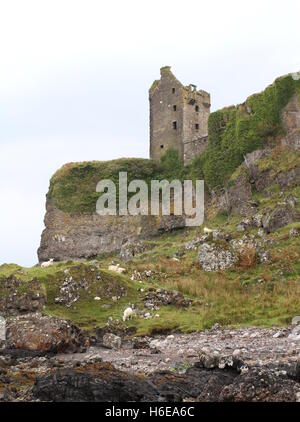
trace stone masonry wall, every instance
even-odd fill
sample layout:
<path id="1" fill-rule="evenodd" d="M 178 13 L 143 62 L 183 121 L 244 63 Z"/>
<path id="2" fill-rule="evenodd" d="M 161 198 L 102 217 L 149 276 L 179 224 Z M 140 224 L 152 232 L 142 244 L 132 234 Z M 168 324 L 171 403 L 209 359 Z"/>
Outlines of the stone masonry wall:
<path id="1" fill-rule="evenodd" d="M 204 152 L 208 144 L 208 136 L 204 136 L 204 137 L 194 140 L 190 142 L 186 142 L 184 145 L 184 163 L 185 165 L 189 163 L 195 156 L 200 155 Z"/>
<path id="2" fill-rule="evenodd" d="M 186 87 L 179 82 L 172 73 L 169 66 L 161 69 L 161 80 L 155 81 L 149 92 L 150 108 L 150 157 L 158 161 L 168 148 L 173 148 L 177 149 L 181 158 L 187 163 L 198 153 L 202 153 L 208 144 L 203 138 L 208 136 L 208 120 L 210 112 L 210 95 L 204 91 L 197 91 L 195 86 Z M 176 121 L 176 127 L 173 126 Z"/>
<path id="3" fill-rule="evenodd" d="M 183 147 L 182 143 L 183 129 L 183 107 L 182 86 L 176 79 L 168 68 L 161 68 L 161 80 L 159 84 L 150 95 L 150 157 L 158 161 L 168 148 L 176 148 L 179 152 L 180 156 L 183 156 Z M 173 122 L 176 122 L 176 129 L 173 128 Z M 176 112 L 173 107 L 173 106 L 176 106 Z"/>

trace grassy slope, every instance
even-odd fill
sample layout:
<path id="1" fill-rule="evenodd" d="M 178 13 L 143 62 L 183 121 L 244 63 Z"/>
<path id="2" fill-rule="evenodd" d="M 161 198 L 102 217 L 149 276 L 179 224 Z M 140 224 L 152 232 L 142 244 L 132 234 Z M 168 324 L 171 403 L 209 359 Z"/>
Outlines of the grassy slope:
<path id="1" fill-rule="evenodd" d="M 146 292 L 149 287 L 175 289 L 194 299 L 194 304 L 187 310 L 165 305 L 157 312 L 161 317 L 147 320 L 136 318 L 126 324 L 130 326 L 135 326 L 140 334 L 148 334 L 164 328 L 181 330 L 187 332 L 211 327 L 216 322 L 226 325 L 240 326 L 247 325 L 268 326 L 285 324 L 294 316 L 299 313 L 300 305 L 300 238 L 290 238 L 288 234 L 291 227 L 300 228 L 300 222 L 270 235 L 274 243 L 271 249 L 273 263 L 269 265 L 257 265 L 216 273 L 205 273 L 197 266 L 196 251 L 187 251 L 178 263 L 172 260 L 173 253 L 183 248 L 184 243 L 198 234 L 196 229 L 188 229 L 165 235 L 151 241 L 152 248 L 124 265 L 128 272 L 122 276 L 106 271 L 112 258 L 117 261 L 118 257 L 99 257 L 98 262 L 72 263 L 60 263 L 46 269 L 35 267 L 26 269 L 13 265 L 0 266 L 0 277 L 15 274 L 26 282 L 36 276 L 42 283 L 47 292 L 48 302 L 45 310 L 47 314 L 68 318 L 80 326 L 91 331 L 96 327 L 104 326 L 111 315 L 115 319 L 121 319 L 122 312 L 131 303 L 135 303 L 141 310 L 143 294 L 138 289 L 143 288 Z M 54 299 L 58 294 L 59 285 L 65 276 L 65 268 L 76 277 L 83 277 L 88 280 L 90 275 L 92 282 L 88 291 L 82 290 L 80 299 L 69 308 L 64 305 L 55 304 Z M 224 217 L 218 216 L 209 223 L 213 228 L 222 227 L 235 236 L 241 236 L 234 231 L 236 220 L 227 221 Z M 134 269 L 142 271 L 151 269 L 153 275 L 149 278 L 143 278 L 142 282 L 129 280 Z M 111 298 L 120 286 L 127 288 L 127 296 L 123 297 L 117 302 L 113 302 Z M 100 272 L 103 281 L 94 282 L 95 270 Z M 112 305 L 111 309 L 103 309 L 103 303 Z M 98 294 L 101 298 L 100 302 L 93 300 Z"/>

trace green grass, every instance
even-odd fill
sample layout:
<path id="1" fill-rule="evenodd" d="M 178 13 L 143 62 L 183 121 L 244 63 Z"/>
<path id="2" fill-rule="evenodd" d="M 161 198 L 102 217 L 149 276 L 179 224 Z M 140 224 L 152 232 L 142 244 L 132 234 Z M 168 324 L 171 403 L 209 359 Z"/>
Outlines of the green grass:
<path id="1" fill-rule="evenodd" d="M 96 261 L 58 263 L 45 269 L 39 267 L 23 268 L 16 265 L 4 265 L 0 267 L 0 277 L 8 277 L 13 274 L 24 281 L 25 287 L 32 278 L 40 280 L 47 294 L 46 314 L 66 318 L 83 328 L 93 332 L 96 327 L 103 327 L 111 316 L 115 319 L 121 320 L 124 309 L 133 302 L 139 309 L 143 309 L 143 294 L 139 289 L 159 288 L 176 289 L 195 301 L 187 310 L 171 306 L 164 306 L 152 314 L 158 313 L 160 317 L 147 320 L 143 318 L 135 318 L 125 324 L 136 327 L 137 334 L 142 335 L 171 330 L 179 330 L 187 332 L 209 328 L 217 322 L 225 326 L 264 326 L 283 325 L 289 322 L 293 316 L 299 313 L 300 305 L 300 238 L 290 238 L 289 231 L 292 227 L 300 229 L 300 223 L 295 223 L 268 236 L 273 242 L 271 247 L 272 263 L 267 265 L 257 265 L 253 268 L 231 270 L 215 273 L 206 273 L 197 265 L 197 251 L 187 251 L 179 262 L 172 260 L 174 252 L 182 250 L 186 242 L 202 234 L 202 229 L 186 229 L 161 236 L 150 241 L 151 248 L 126 263 L 121 263 L 128 271 L 122 276 L 106 270 L 112 259 L 118 263 L 118 256 L 102 256 Z M 64 305 L 54 303 L 59 293 L 59 287 L 66 277 L 65 270 L 78 282 L 84 278 L 89 284 L 89 290 L 80 290 L 80 299 L 69 308 Z M 217 215 L 208 225 L 213 228 L 222 227 L 235 236 L 243 236 L 235 232 L 236 217 L 232 220 L 223 215 Z M 149 278 L 143 276 L 141 281 L 131 281 L 130 277 L 134 269 L 142 273 L 146 270 L 151 270 L 153 275 Z M 117 295 L 120 287 L 126 288 L 126 295 L 116 302 L 112 301 L 112 296 Z M 100 273 L 102 281 L 96 281 L 95 276 Z M 102 301 L 95 301 L 94 296 L 100 296 Z M 111 305 L 111 309 L 105 309 L 102 305 Z"/>
<path id="2" fill-rule="evenodd" d="M 70 163 L 65 165 L 52 176 L 50 183 L 50 187 L 48 195 L 48 199 L 53 199 L 57 208 L 70 214 L 94 213 L 96 210 L 96 203 L 101 194 L 96 192 L 96 185 L 102 180 L 109 180 L 114 182 L 116 186 L 117 209 L 118 209 L 119 187 L 119 172 L 127 172 L 129 184 L 133 180 L 144 180 L 147 184 L 150 195 L 151 180 L 165 180 L 184 179 L 184 168 L 183 161 L 179 159 L 177 150 L 170 149 L 161 157 L 161 162 L 145 159 L 125 158 L 109 161 L 96 161 L 76 163 Z M 129 197 L 134 194 L 128 194 Z"/>
<path id="3" fill-rule="evenodd" d="M 300 152 L 295 152 L 286 147 L 281 147 L 279 146 L 273 150 L 271 155 L 263 159 L 259 160 L 258 164 L 258 168 L 260 172 L 271 170 L 272 171 L 271 175 L 274 177 L 282 172 L 286 173 L 295 168 L 300 166 Z"/>

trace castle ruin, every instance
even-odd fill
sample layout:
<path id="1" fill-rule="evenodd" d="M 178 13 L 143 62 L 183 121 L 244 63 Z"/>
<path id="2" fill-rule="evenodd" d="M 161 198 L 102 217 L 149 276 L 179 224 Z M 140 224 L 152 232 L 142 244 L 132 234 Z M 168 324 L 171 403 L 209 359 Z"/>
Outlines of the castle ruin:
<path id="1" fill-rule="evenodd" d="M 174 148 L 179 151 L 179 156 L 184 160 L 184 164 L 188 164 L 195 156 L 203 153 L 207 145 L 208 139 L 208 120 L 210 112 L 210 94 L 202 90 L 197 90 L 196 86 L 191 84 L 185 87 L 173 74 L 169 66 L 165 66 L 160 69 L 161 78 L 153 83 L 149 91 L 150 111 L 150 158 L 157 160 L 170 148 Z"/>

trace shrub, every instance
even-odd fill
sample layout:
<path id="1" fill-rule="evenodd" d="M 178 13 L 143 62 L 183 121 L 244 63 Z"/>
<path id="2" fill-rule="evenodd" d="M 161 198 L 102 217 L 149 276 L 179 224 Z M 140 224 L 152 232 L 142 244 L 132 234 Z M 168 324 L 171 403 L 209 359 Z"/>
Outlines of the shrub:
<path id="1" fill-rule="evenodd" d="M 248 247 L 242 249 L 239 254 L 239 258 L 238 267 L 242 270 L 246 270 L 251 268 L 255 268 L 257 264 L 256 253 L 256 251 L 254 247 Z"/>

